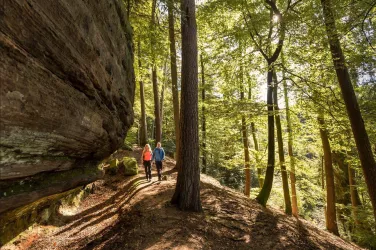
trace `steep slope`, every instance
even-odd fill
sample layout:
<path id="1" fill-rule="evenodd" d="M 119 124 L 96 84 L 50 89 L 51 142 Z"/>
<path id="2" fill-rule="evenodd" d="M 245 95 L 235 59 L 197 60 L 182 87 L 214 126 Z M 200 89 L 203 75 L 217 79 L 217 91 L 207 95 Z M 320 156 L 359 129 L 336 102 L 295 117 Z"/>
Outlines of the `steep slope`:
<path id="1" fill-rule="evenodd" d="M 23 236 L 4 247 L 4 249 L 21 249 L 25 248 L 36 249 L 209 249 L 361 249 L 361 248 L 329 233 L 317 228 L 306 221 L 294 218 L 274 209 L 267 209 L 240 194 L 222 186 L 215 180 L 205 175 L 201 176 L 201 195 L 204 213 L 197 213 L 181 212 L 169 204 L 176 181 L 176 172 L 172 170 L 175 162 L 171 159 L 167 159 L 164 170 L 168 180 L 160 182 L 156 181 L 156 171 L 153 167 L 153 182 L 146 182 L 141 166 L 139 175 L 125 178 L 121 176 L 109 177 L 102 181 L 96 182 L 96 192 L 88 197 L 79 208 L 67 207 L 60 208 L 59 216 L 48 225 L 40 225 L 32 230 L 25 232 Z M 140 150 L 131 153 L 138 159 Z M 131 154 L 123 151 L 118 155 L 127 154 Z"/>
<path id="2" fill-rule="evenodd" d="M 110 154 L 121 145 L 126 134 L 133 121 L 134 79 L 131 29 L 125 17 L 122 0 L 93 1 L 37 0 L 6 0 L 1 2 L 0 19 L 0 150 L 0 213 L 32 202 L 46 196 L 65 191 L 96 180 L 101 175 L 96 166 L 99 160 Z"/>

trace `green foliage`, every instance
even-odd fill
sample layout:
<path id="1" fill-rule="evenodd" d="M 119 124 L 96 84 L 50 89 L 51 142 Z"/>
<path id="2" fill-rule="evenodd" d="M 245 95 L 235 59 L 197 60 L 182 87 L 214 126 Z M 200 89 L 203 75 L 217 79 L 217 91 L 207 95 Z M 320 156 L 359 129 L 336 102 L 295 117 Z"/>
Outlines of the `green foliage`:
<path id="1" fill-rule="evenodd" d="M 199 100 L 200 130 L 204 115 L 206 122 L 206 150 L 207 172 L 224 184 L 242 192 L 244 188 L 244 153 L 241 130 L 241 118 L 245 115 L 248 128 L 248 138 L 251 155 L 252 179 L 251 199 L 256 197 L 259 191 L 256 168 L 260 167 L 264 175 L 267 164 L 267 135 L 266 82 L 267 63 L 260 52 L 261 48 L 268 55 L 276 48 L 281 25 L 279 20 L 270 21 L 270 6 L 262 0 L 206 0 L 197 5 L 198 45 L 205 69 L 205 101 Z M 343 196 L 349 195 L 349 187 L 341 183 L 346 173 L 334 162 L 336 176 L 337 208 L 340 219 L 341 235 L 367 247 L 376 247 L 374 240 L 376 233 L 374 219 L 353 135 L 335 73 L 327 40 L 320 1 L 299 1 L 277 0 L 276 5 L 282 13 L 286 27 L 286 35 L 283 48 L 283 55 L 274 64 L 278 79 L 287 83 L 294 146 L 293 152 L 296 163 L 296 179 L 299 215 L 325 229 L 325 185 L 322 181 L 322 148 L 317 121 L 319 112 L 324 115 L 331 146 L 333 152 L 342 152 L 345 156 L 345 163 L 355 170 L 356 187 L 361 201 L 358 214 L 363 227 L 355 227 L 350 204 L 345 204 Z M 371 144 L 376 152 L 376 73 L 375 38 L 376 12 L 369 1 L 332 0 L 338 32 Z M 135 37 L 141 41 L 141 55 L 136 54 L 136 62 L 140 55 L 142 67 L 135 65 L 137 80 L 145 82 L 145 92 L 149 138 L 153 136 L 153 97 L 150 76 L 151 55 L 150 50 L 150 34 L 157 38 L 157 59 L 159 91 L 165 83 L 163 114 L 163 145 L 167 151 L 174 150 L 174 133 L 173 108 L 170 77 L 168 57 L 167 14 L 164 1 L 159 2 L 157 14 L 158 28 L 150 32 L 151 2 L 143 1 L 131 16 Z M 268 203 L 272 206 L 283 207 L 283 194 L 279 167 L 277 164 L 273 187 Z M 290 172 L 290 159 L 287 155 L 286 111 L 284 106 L 282 84 L 279 84 L 279 103 L 286 157 L 286 166 Z M 180 72 L 179 12 L 177 3 L 175 7 L 178 72 Z M 255 123 L 259 151 L 256 150 L 249 126 L 251 122 Z M 136 94 L 135 109 L 136 117 L 140 117 L 139 94 Z M 240 100 L 241 88 L 245 93 L 245 99 Z M 203 88 L 200 82 L 199 97 Z M 202 76 L 199 68 L 199 80 Z M 206 111 L 203 115 L 202 106 Z"/>

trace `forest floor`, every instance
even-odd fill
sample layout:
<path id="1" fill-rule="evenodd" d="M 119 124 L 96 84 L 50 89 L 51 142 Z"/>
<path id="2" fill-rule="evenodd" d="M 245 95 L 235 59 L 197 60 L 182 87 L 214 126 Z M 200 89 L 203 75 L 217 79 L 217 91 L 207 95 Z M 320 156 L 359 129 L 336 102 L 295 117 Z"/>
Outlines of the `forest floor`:
<path id="1" fill-rule="evenodd" d="M 168 157 L 164 164 L 164 174 L 168 180 L 157 181 L 155 166 L 153 169 L 153 181 L 148 183 L 145 179 L 144 171 L 140 164 L 139 174 L 131 177 L 118 176 L 106 176 L 104 180 L 100 180 L 96 182 L 95 192 L 83 200 L 79 207 L 62 207 L 53 223 L 46 225 L 37 225 L 26 231 L 14 241 L 5 245 L 2 249 L 159 249 L 295 249 L 362 249 L 357 246 L 316 227 L 305 220 L 286 215 L 281 211 L 276 209 L 263 207 L 253 200 L 247 198 L 242 194 L 220 185 L 218 181 L 206 175 L 201 175 L 201 199 L 204 213 L 181 212 L 169 203 L 174 191 L 177 174 L 173 169 L 176 162 Z M 132 156 L 139 160 L 141 151 L 138 147 L 133 152 L 127 151 L 119 151 L 116 156 Z"/>

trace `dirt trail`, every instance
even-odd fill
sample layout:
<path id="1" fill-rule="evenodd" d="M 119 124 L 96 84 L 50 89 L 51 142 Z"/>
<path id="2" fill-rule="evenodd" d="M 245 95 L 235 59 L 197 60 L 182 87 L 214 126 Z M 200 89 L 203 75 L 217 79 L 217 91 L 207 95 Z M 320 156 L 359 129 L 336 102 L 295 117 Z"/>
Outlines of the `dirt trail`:
<path id="1" fill-rule="evenodd" d="M 177 173 L 173 169 L 175 162 L 169 158 L 165 161 L 164 174 L 168 176 L 168 181 L 157 182 L 155 167 L 153 170 L 153 182 L 146 182 L 144 172 L 140 165 L 140 175 L 125 178 L 121 176 L 110 177 L 106 176 L 105 180 L 97 181 L 95 192 L 86 198 L 78 208 L 61 208 L 59 215 L 51 225 L 38 225 L 26 233 L 18 240 L 11 244 L 6 245 L 3 249 L 159 249 L 290 249 L 362 249 L 357 246 L 319 229 L 307 222 L 285 215 L 279 210 L 264 208 L 252 200 L 247 199 L 241 194 L 222 186 L 214 179 L 205 175 L 201 175 L 201 196 L 204 213 L 197 213 L 181 212 L 169 203 L 175 187 Z M 131 155 L 139 159 L 140 148 L 132 152 L 120 151 L 118 156 Z"/>

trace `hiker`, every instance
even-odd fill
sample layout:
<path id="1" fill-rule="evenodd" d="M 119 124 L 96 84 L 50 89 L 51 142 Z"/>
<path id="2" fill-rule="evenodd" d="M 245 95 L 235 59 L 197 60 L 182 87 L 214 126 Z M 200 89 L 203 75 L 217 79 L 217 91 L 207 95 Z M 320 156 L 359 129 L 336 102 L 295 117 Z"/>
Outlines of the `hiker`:
<path id="1" fill-rule="evenodd" d="M 162 147 L 160 141 L 159 143 L 158 141 L 157 146 L 154 150 L 152 157 L 152 161 L 155 161 L 156 166 L 158 174 L 158 180 L 161 181 L 162 162 L 164 160 L 165 154 L 165 153 Z"/>
<path id="2" fill-rule="evenodd" d="M 143 150 L 141 158 L 141 161 L 145 168 L 146 177 L 147 181 L 151 181 L 152 178 L 151 173 L 151 162 L 153 154 L 151 148 L 149 144 L 146 144 Z"/>

